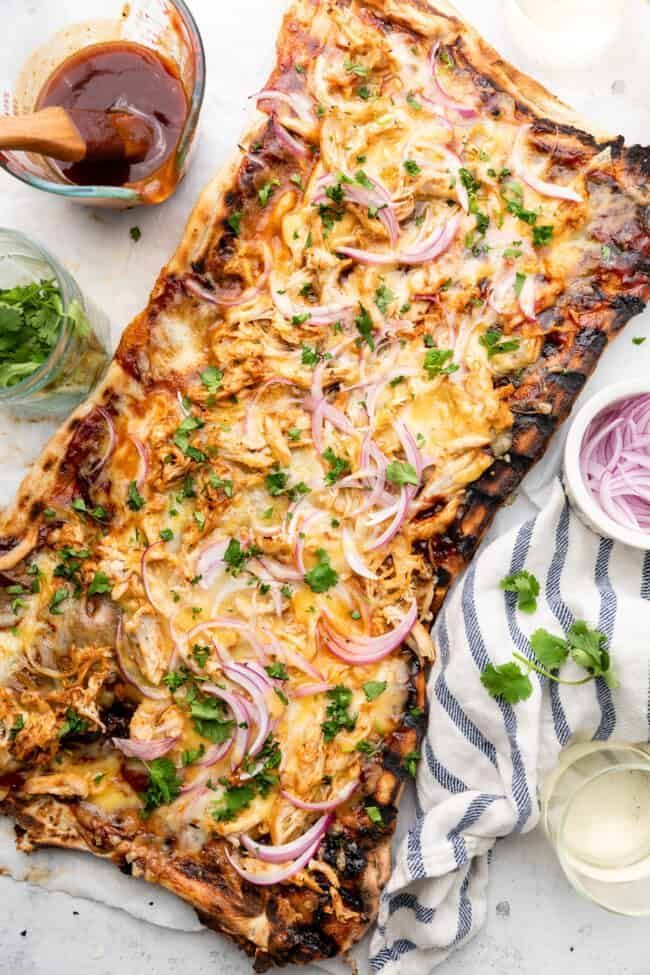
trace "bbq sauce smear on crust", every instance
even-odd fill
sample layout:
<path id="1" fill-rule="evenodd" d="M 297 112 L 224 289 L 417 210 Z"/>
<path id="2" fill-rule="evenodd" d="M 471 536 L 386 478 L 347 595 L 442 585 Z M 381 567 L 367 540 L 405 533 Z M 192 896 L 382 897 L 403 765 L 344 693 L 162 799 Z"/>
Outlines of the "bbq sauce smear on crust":
<path id="1" fill-rule="evenodd" d="M 155 132 L 152 144 L 145 158 L 137 163 L 126 161 L 105 161 L 57 162 L 56 166 L 66 178 L 79 185 L 101 185 L 118 186 L 135 183 L 148 177 L 162 167 L 178 143 L 188 111 L 187 98 L 175 64 L 155 51 L 134 43 L 121 41 L 88 46 L 65 60 L 48 79 L 38 99 L 37 109 L 56 106 L 72 109 L 129 111 L 144 118 Z"/>

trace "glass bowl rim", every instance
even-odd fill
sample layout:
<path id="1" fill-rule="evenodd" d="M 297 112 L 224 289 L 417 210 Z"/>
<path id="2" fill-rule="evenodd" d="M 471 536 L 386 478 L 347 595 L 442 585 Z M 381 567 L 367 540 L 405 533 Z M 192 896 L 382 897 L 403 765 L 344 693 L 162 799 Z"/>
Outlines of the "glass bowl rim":
<path id="1" fill-rule="evenodd" d="M 205 94 L 206 76 L 206 62 L 205 49 L 200 31 L 195 18 L 185 0 L 164 0 L 172 6 L 182 19 L 185 27 L 188 31 L 196 56 L 196 66 L 193 90 L 190 94 L 188 112 L 175 152 L 177 156 L 186 152 L 195 130 Z M 89 185 L 83 186 L 70 183 L 58 183 L 28 172 L 17 172 L 0 157 L 0 167 L 11 176 L 34 188 L 70 199 L 118 200 L 127 203 L 137 204 L 140 199 L 140 194 L 137 189 L 125 186 L 121 187 L 97 185 Z"/>
<path id="2" fill-rule="evenodd" d="M 74 279 L 44 245 L 23 233 L 0 225 L 0 261 L 4 256 L 1 245 L 2 237 L 7 237 L 35 252 L 50 269 L 58 285 L 65 311 L 73 301 L 78 300 L 85 314 L 87 310 L 86 303 L 82 293 Z M 72 337 L 71 329 L 66 318 L 64 320 L 59 337 L 46 359 L 38 369 L 12 386 L 4 388 L 0 387 L 0 403 L 22 398 L 36 392 L 50 380 L 49 372 L 53 361 L 63 361 Z"/>

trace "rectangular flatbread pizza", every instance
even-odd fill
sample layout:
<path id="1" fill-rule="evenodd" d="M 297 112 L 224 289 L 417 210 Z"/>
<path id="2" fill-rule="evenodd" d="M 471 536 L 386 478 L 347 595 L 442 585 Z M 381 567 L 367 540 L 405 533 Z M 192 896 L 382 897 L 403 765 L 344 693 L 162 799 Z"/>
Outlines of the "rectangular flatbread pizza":
<path id="1" fill-rule="evenodd" d="M 403 784 L 415 771 L 426 706 L 425 679 L 434 652 L 429 629 L 451 583 L 469 562 L 496 511 L 542 454 L 610 341 L 650 296 L 650 150 L 586 130 L 567 107 L 504 61 L 447 5 L 415 0 L 295 0 L 281 30 L 276 68 L 257 98 L 258 113 L 233 162 L 209 185 L 190 219 L 182 244 L 157 281 L 148 306 L 127 329 L 103 383 L 53 438 L 1 520 L 0 542 L 0 810 L 13 818 L 22 850 L 48 845 L 87 851 L 186 898 L 207 925 L 227 935 L 253 957 L 256 968 L 332 957 L 357 941 L 371 924 L 390 869 L 390 843 Z"/>

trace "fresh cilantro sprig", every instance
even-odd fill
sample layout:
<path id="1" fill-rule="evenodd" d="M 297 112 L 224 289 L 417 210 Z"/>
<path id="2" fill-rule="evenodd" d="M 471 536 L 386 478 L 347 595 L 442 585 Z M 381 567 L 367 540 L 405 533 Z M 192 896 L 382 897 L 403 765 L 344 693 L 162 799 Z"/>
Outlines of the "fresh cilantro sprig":
<path id="1" fill-rule="evenodd" d="M 339 576 L 337 572 L 332 568 L 329 555 L 324 549 L 320 548 L 316 550 L 317 564 L 305 574 L 305 581 L 311 590 L 316 593 L 324 593 L 337 584 Z"/>
<path id="2" fill-rule="evenodd" d="M 540 591 L 540 586 L 536 577 L 531 573 L 525 570 L 520 570 L 515 573 L 509 575 L 502 579 L 500 583 L 501 589 L 508 592 L 513 592 L 517 594 L 517 606 L 522 612 L 531 613 L 535 612 L 537 608 L 537 597 Z"/>
<path id="3" fill-rule="evenodd" d="M 148 814 L 160 806 L 169 804 L 179 796 L 183 780 L 178 777 L 175 765 L 170 758 L 156 758 L 148 765 L 149 781 L 147 790 L 142 796 L 144 803 L 144 813 Z"/>
<path id="4" fill-rule="evenodd" d="M 351 690 L 342 685 L 338 685 L 327 691 L 327 696 L 330 700 L 326 710 L 325 720 L 322 724 L 323 739 L 327 742 L 332 742 L 341 730 L 353 731 L 356 726 L 357 715 L 349 713 L 349 709 L 353 696 Z"/>
<path id="5" fill-rule="evenodd" d="M 534 658 L 530 659 L 518 653 L 513 654 L 514 660 L 498 666 L 488 664 L 481 676 L 481 681 L 492 697 L 502 699 L 512 704 L 527 699 L 533 693 L 529 672 L 535 672 L 555 682 L 569 686 L 577 686 L 601 677 L 611 689 L 618 686 L 618 680 L 612 668 L 606 635 L 597 629 L 591 627 L 584 621 L 579 620 L 572 625 L 565 638 L 556 636 L 541 628 L 532 634 L 530 642 Z M 570 657 L 578 666 L 587 670 L 587 676 L 576 680 L 567 680 L 559 677 L 558 670 Z"/>

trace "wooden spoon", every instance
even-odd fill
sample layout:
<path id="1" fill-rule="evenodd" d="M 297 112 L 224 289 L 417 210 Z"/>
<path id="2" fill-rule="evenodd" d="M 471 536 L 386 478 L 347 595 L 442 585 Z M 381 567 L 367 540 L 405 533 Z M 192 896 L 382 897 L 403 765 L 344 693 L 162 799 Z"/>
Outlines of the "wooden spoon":
<path id="1" fill-rule="evenodd" d="M 152 145 L 153 133 L 146 121 L 128 112 L 68 109 L 52 106 L 29 115 L 0 117 L 0 150 L 25 150 L 64 161 L 77 162 L 82 160 L 115 161 L 125 160 L 135 163 L 144 159 Z"/>

